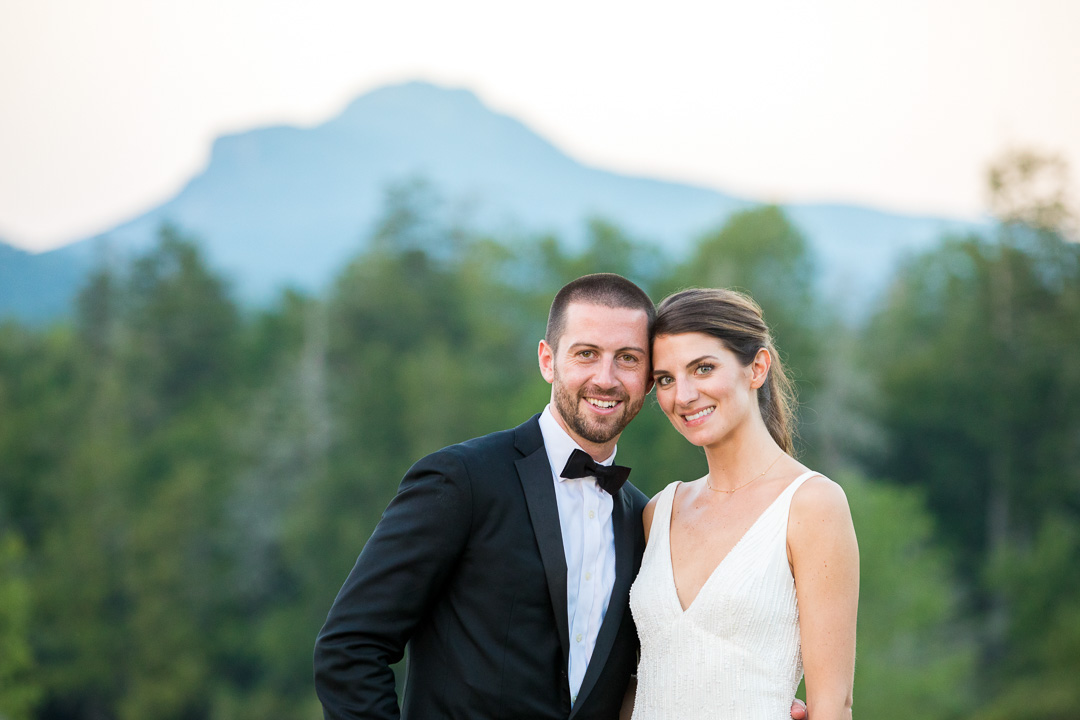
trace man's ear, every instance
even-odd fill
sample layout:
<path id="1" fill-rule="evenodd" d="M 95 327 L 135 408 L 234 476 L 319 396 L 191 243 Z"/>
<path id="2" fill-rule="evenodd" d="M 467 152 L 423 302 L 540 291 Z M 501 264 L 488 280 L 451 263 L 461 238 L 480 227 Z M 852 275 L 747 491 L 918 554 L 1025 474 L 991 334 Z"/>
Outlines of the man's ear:
<path id="1" fill-rule="evenodd" d="M 539 367 L 542 375 L 546 381 L 550 384 L 554 382 L 555 373 L 554 368 L 554 349 L 542 339 L 539 343 L 538 354 Z"/>
<path id="2" fill-rule="evenodd" d="M 765 384 L 771 364 L 771 354 L 767 348 L 759 348 L 750 366 L 751 374 L 751 389 L 758 389 Z"/>

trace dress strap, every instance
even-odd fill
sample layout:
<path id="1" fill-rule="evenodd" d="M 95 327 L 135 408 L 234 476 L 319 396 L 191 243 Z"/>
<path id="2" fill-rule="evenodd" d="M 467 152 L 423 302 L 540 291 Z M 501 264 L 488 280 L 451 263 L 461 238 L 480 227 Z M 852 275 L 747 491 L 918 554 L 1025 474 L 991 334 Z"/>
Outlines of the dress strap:
<path id="1" fill-rule="evenodd" d="M 826 477 L 817 471 L 810 470 L 800 475 L 787 486 L 777 498 L 774 502 L 774 507 L 783 519 L 783 522 L 786 527 L 791 505 L 795 492 L 808 480 L 816 476 Z"/>
<path id="2" fill-rule="evenodd" d="M 793 495 L 796 490 L 807 480 L 815 476 L 823 475 L 817 471 L 809 470 L 799 476 L 789 484 L 781 494 L 782 495 L 788 494 Z"/>

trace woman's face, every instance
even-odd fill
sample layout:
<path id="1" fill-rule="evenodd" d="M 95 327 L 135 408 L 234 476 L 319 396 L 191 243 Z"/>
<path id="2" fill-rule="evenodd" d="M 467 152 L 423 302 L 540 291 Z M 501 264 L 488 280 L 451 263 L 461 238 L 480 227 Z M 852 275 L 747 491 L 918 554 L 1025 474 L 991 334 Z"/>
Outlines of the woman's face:
<path id="1" fill-rule="evenodd" d="M 688 441 L 697 446 L 707 446 L 720 443 L 751 418 L 760 418 L 756 390 L 763 382 L 768 369 L 769 360 L 768 351 L 761 350 L 749 366 L 742 365 L 737 356 L 718 339 L 706 334 L 694 332 L 674 335 L 665 335 L 655 338 L 652 348 L 653 372 L 658 402 L 672 424 Z"/>

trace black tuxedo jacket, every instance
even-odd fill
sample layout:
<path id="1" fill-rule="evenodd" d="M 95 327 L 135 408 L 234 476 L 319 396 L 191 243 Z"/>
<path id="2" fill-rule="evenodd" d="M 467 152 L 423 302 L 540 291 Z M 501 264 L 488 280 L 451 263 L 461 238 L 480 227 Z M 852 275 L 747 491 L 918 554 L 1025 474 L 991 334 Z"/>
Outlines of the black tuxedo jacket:
<path id="1" fill-rule="evenodd" d="M 420 460 L 409 470 L 333 604 L 315 647 L 315 681 L 326 719 L 399 718 L 391 664 L 400 660 L 409 643 L 407 676 L 400 716 L 412 720 L 445 718 L 519 720 L 547 719 L 614 720 L 636 662 L 638 639 L 628 606 L 628 594 L 645 546 L 640 516 L 647 497 L 628 483 L 614 498 L 613 520 L 616 549 L 616 576 L 610 603 L 576 701 L 572 708 L 566 668 L 569 650 L 566 567 L 552 476 L 536 415 L 521 426 L 449 447 Z"/>

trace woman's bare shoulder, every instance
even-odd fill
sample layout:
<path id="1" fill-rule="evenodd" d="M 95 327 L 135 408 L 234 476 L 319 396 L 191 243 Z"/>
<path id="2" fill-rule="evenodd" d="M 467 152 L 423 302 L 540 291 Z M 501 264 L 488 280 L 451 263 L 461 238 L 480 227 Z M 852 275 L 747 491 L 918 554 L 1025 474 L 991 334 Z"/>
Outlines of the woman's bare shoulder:
<path id="1" fill-rule="evenodd" d="M 849 504 L 843 488 L 836 482 L 820 474 L 816 474 L 808 479 L 797 489 L 792 497 L 789 516 L 789 539 L 797 543 L 801 540 L 811 543 L 820 542 L 825 536 L 846 535 L 853 531 Z"/>
<path id="2" fill-rule="evenodd" d="M 826 511 L 834 512 L 839 510 L 848 511 L 848 503 L 846 495 L 843 489 L 839 484 L 823 475 L 816 473 L 801 484 L 792 497 L 791 512 L 812 513 Z"/>

